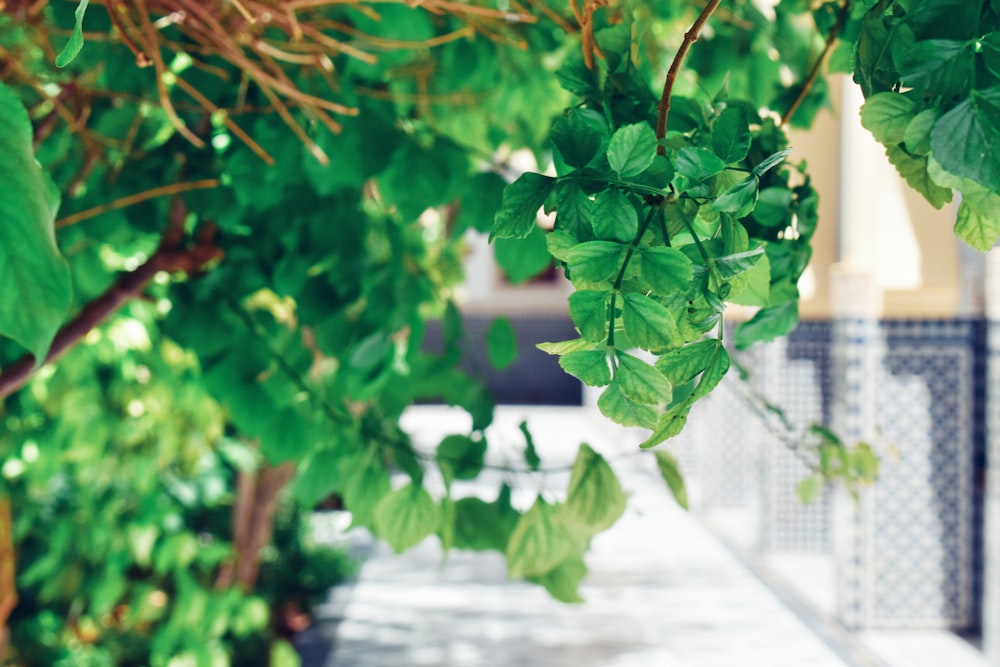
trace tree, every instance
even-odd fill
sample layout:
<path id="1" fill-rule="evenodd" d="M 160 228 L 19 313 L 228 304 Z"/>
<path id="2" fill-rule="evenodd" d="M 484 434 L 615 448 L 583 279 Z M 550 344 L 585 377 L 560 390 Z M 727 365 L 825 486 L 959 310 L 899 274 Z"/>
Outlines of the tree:
<path id="1" fill-rule="evenodd" d="M 208 661 L 261 624 L 241 621 L 283 487 L 305 508 L 334 493 L 362 524 L 401 551 L 436 533 L 446 548 L 496 549 L 506 554 L 511 575 L 536 580 L 561 599 L 576 600 L 587 542 L 621 515 L 625 499 L 607 460 L 581 444 L 565 499 L 540 498 L 525 512 L 511 506 L 509 487 L 499 488 L 495 501 L 458 497 L 455 483 L 482 472 L 493 401 L 477 381 L 458 370 L 462 321 L 453 301 L 466 229 L 489 231 L 507 272 L 525 279 L 555 259 L 576 287 L 568 306 L 580 338 L 545 345 L 568 373 L 604 389 L 598 407 L 615 422 L 650 428 L 649 448 L 680 432 L 693 404 L 711 391 L 731 366 L 720 321 L 727 302 L 760 307 L 733 340 L 740 348 L 787 333 L 797 324 L 798 280 L 809 261 L 817 198 L 804 164 L 787 165 L 787 126 L 807 127 L 828 99 L 824 72 L 852 71 L 867 99 L 861 117 L 907 181 L 937 207 L 962 192 L 956 234 L 984 250 L 1000 235 L 996 146 L 1000 133 L 997 0 L 887 0 L 696 3 L 531 0 L 521 3 L 271 1 L 107 0 L 104 5 L 9 1 L 0 21 L 0 137 L 4 150 L 0 268 L 7 286 L 0 297 L 0 387 L 7 424 L 8 490 L 3 513 L 5 610 L 16 599 L 13 562 L 38 500 L 55 498 L 60 459 L 79 463 L 80 474 L 100 472 L 103 442 L 145 472 L 133 503 L 149 510 L 123 528 L 128 544 L 97 580 L 118 582 L 76 599 L 78 615 L 99 638 L 145 621 L 154 665 L 213 642 Z M 192 569 L 162 502 L 169 479 L 196 478 L 191 443 L 222 462 L 233 514 L 213 556 Z M 221 630 L 185 635 L 183 621 L 141 617 L 134 593 L 154 575 L 160 558 L 176 573 L 169 595 L 218 601 Z M 417 451 L 397 425 L 405 406 L 432 397 L 463 406 L 471 416 L 470 432 L 448 435 L 433 453 Z M 846 448 L 828 431 L 816 469 L 825 478 L 871 476 L 870 451 Z M 554 172 L 512 174 L 504 156 L 525 146 Z M 422 348 L 427 320 L 443 319 L 445 350 L 434 354 Z M 665 478 L 681 497 L 676 465 L 666 452 L 654 452 Z M 436 499 L 423 488 L 425 475 L 441 475 L 449 493 Z M 542 467 L 526 429 L 523 474 Z M 494 358 L 510 356 L 510 336 L 491 336 Z M 551 233 L 535 224 L 541 207 L 557 214 Z M 394 489 L 390 472 L 403 471 L 409 481 Z M 652 365 L 632 353 L 635 347 L 655 355 Z"/>

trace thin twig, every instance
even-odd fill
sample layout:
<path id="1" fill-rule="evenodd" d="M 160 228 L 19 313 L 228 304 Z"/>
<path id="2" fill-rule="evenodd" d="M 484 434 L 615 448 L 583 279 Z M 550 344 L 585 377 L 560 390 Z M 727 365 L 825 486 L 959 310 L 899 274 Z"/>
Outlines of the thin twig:
<path id="1" fill-rule="evenodd" d="M 123 197 L 110 202 L 75 213 L 56 220 L 55 227 L 59 229 L 69 226 L 105 213 L 127 207 L 152 199 L 196 190 L 211 189 L 218 187 L 221 182 L 217 179 L 204 179 L 198 181 L 175 183 L 162 186 Z"/>
<path id="2" fill-rule="evenodd" d="M 804 100 L 808 95 L 816 81 L 823 66 L 833 49 L 840 32 L 843 28 L 850 11 L 850 1 L 845 1 L 842 6 L 837 19 L 828 36 L 823 50 L 813 66 L 807 77 L 803 82 L 800 90 L 797 96 L 781 118 L 779 125 L 783 126 L 788 124 Z"/>
<path id="3" fill-rule="evenodd" d="M 710 0 L 690 29 L 685 33 L 684 38 L 671 64 L 666 76 L 663 91 L 658 106 L 658 115 L 656 133 L 657 139 L 662 139 L 666 136 L 667 126 L 667 118 L 670 108 L 670 101 L 672 90 L 683 60 L 691 46 L 697 39 L 700 32 L 712 14 L 720 4 L 722 0 Z M 665 148 L 661 143 L 656 150 L 659 155 L 666 155 Z"/>

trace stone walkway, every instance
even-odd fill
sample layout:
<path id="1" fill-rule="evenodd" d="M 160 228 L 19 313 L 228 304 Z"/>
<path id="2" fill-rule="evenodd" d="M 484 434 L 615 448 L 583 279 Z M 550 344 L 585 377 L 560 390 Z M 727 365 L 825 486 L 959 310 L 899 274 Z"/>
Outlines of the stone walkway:
<path id="1" fill-rule="evenodd" d="M 850 665 L 822 641 L 733 555 L 688 514 L 676 506 L 647 456 L 617 458 L 614 464 L 631 496 L 626 514 L 611 530 L 595 539 L 586 559 L 590 573 L 580 590 L 587 602 L 572 606 L 553 601 L 540 587 L 506 580 L 504 561 L 498 554 L 450 553 L 445 560 L 433 538 L 402 556 L 393 555 L 384 545 L 377 545 L 362 570 L 358 582 L 319 613 L 332 618 L 343 615 L 337 631 L 336 649 L 324 667 L 846 667 Z M 618 452 L 631 450 L 635 443 L 614 430 L 608 431 L 581 412 L 507 410 L 499 415 L 500 424 L 490 438 L 492 457 L 508 438 L 513 443 L 517 424 L 524 415 L 532 425 L 544 461 L 572 458 L 580 435 L 610 459 Z M 443 432 L 457 431 L 450 416 L 428 412 L 411 417 L 411 425 L 430 443 Z M 553 488 L 565 488 L 565 479 L 552 479 Z"/>

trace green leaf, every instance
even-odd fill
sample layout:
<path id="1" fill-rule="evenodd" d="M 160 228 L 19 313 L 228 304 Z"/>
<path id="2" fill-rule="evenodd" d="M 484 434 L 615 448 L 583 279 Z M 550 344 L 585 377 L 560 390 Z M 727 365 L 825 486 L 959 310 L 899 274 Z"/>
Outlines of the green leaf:
<path id="1" fill-rule="evenodd" d="M 994 87 L 982 92 L 973 91 L 970 97 L 940 117 L 934 125 L 931 134 L 931 145 L 935 158 L 948 172 L 974 181 L 988 188 L 997 188 L 1000 181 L 1000 105 L 1000 87 Z"/>
<path id="2" fill-rule="evenodd" d="M 481 551 L 491 550 L 503 552 L 519 515 L 510 507 L 509 499 L 504 503 L 502 494 L 495 503 L 488 503 L 476 497 L 463 498 L 455 502 L 455 525 L 454 548 Z"/>
<path id="3" fill-rule="evenodd" d="M 600 116 L 589 110 L 585 109 L 581 110 L 577 109 L 566 115 L 560 117 L 554 122 L 550 134 L 550 139 L 566 165 L 577 168 L 581 168 L 588 164 L 598 153 L 606 137 L 606 131 L 603 120 Z M 597 115 L 595 119 L 591 114 Z"/>
<path id="4" fill-rule="evenodd" d="M 655 133 L 645 121 L 619 128 L 611 137 L 607 152 L 608 161 L 612 169 L 622 178 L 630 178 L 642 173 L 652 165 L 656 154 L 657 141 Z"/>
<path id="5" fill-rule="evenodd" d="M 714 260 L 719 276 L 723 279 L 730 279 L 753 268 L 760 260 L 764 255 L 765 251 L 763 245 L 759 247 L 749 250 L 717 258 Z"/>
<path id="6" fill-rule="evenodd" d="M 770 262 L 766 253 L 755 266 L 745 273 L 738 276 L 728 283 L 731 287 L 731 293 L 725 298 L 729 302 L 742 305 L 764 307 L 770 305 L 770 295 L 771 273 Z"/>
<path id="7" fill-rule="evenodd" d="M 516 359 L 518 352 L 516 335 L 509 319 L 505 317 L 499 317 L 493 320 L 486 333 L 486 339 L 487 355 L 492 366 L 498 370 L 504 370 Z"/>
<path id="8" fill-rule="evenodd" d="M 686 345 L 678 349 L 667 352 L 658 359 L 655 366 L 667 379 L 672 384 L 676 386 L 690 381 L 705 370 L 713 361 L 721 344 L 717 339 L 708 339 Z"/>
<path id="9" fill-rule="evenodd" d="M 271 667 L 301 667 L 301 661 L 298 652 L 288 640 L 280 639 L 271 644 L 269 653 L 268 664 Z M 210 664 L 216 664 L 213 660 Z M 208 664 L 202 663 L 199 660 L 199 664 Z"/>
<path id="10" fill-rule="evenodd" d="M 784 229 L 791 223 L 793 195 L 792 191 L 784 187 L 775 186 L 766 188 L 760 192 L 756 207 L 753 212 L 753 219 L 762 225 L 772 228 Z"/>
<path id="11" fill-rule="evenodd" d="M 536 224 L 526 237 L 516 239 L 510 238 L 498 239 L 494 241 L 494 255 L 497 263 L 512 284 L 521 284 L 533 278 L 547 269 L 552 261 L 547 242 L 548 234 Z"/>
<path id="12" fill-rule="evenodd" d="M 972 45 L 967 40 L 930 39 L 918 42 L 903 52 L 899 66 L 900 76 L 905 87 L 933 91 L 935 95 L 946 97 L 967 94 L 974 75 L 975 57 Z"/>
<path id="13" fill-rule="evenodd" d="M 69 64 L 77 57 L 83 48 L 84 42 L 82 23 L 89 4 L 89 0 L 79 0 L 75 13 L 75 22 L 73 30 L 69 39 L 57 56 L 55 60 L 56 66 L 60 68 L 66 67 Z"/>
<path id="14" fill-rule="evenodd" d="M 598 399 L 598 407 L 602 414 L 619 424 L 626 426 L 642 426 L 651 429 L 657 422 L 656 412 L 650 407 L 631 400 L 623 393 L 617 380 L 612 382 Z"/>
<path id="15" fill-rule="evenodd" d="M 677 503 L 684 509 L 689 509 L 686 487 L 679 465 L 675 457 L 665 450 L 657 450 L 654 454 L 659 471 Z"/>
<path id="16" fill-rule="evenodd" d="M 911 155 L 918 156 L 926 155 L 931 152 L 930 133 L 941 111 L 936 107 L 925 110 L 915 115 L 906 128 L 903 141 L 906 149 Z"/>
<path id="17" fill-rule="evenodd" d="M 560 357 L 559 364 L 566 372 L 581 380 L 584 384 L 597 387 L 604 386 L 610 383 L 612 378 L 611 371 L 608 361 L 607 354 L 604 350 L 588 350 L 571 352 Z"/>
<path id="18" fill-rule="evenodd" d="M 653 289 L 661 295 L 668 295 L 687 290 L 692 280 L 693 268 L 691 260 L 683 253 L 677 249 L 660 246 L 640 248 L 641 269 L 642 275 Z"/>
<path id="19" fill-rule="evenodd" d="M 377 505 L 374 512 L 374 519 L 379 536 L 387 542 L 397 554 L 414 546 L 438 530 L 441 518 L 439 508 L 431 496 L 421 487 L 410 483 L 386 495 Z"/>
<path id="20" fill-rule="evenodd" d="M 667 404 L 671 401 L 672 389 L 671 385 L 663 375 L 651 365 L 633 355 L 620 351 L 616 351 L 619 365 L 615 376 L 623 393 L 629 398 L 637 402 L 650 405 Z"/>
<path id="21" fill-rule="evenodd" d="M 587 534 L 592 535 L 605 530 L 615 523 L 625 511 L 626 499 L 617 476 L 603 457 L 585 443 L 580 446 L 577 457 L 573 465 L 565 504 L 558 509 L 559 519 L 571 525 L 582 526 Z"/>
<path id="22" fill-rule="evenodd" d="M 649 448 L 679 434 L 684 428 L 692 405 L 692 401 L 685 401 L 672 407 L 659 417 L 649 438 L 640 445 L 641 448 Z"/>
<path id="23" fill-rule="evenodd" d="M 538 212 L 556 185 L 556 179 L 532 172 L 524 174 L 504 190 L 502 208 L 497 212 L 489 241 L 499 238 L 526 238 L 537 226 L 536 221 Z"/>
<path id="24" fill-rule="evenodd" d="M 527 421 L 522 421 L 519 425 L 519 429 L 525 437 L 526 444 L 524 452 L 524 459 L 530 470 L 536 471 L 539 469 L 541 461 L 536 448 L 533 437 L 528 427 Z"/>
<path id="25" fill-rule="evenodd" d="M 531 508 L 520 517 L 511 534 L 506 547 L 506 553 L 508 564 L 508 575 L 513 578 L 543 575 L 556 567 L 577 549 L 577 542 L 568 529 L 555 519 L 556 509 L 539 497 Z"/>
<path id="26" fill-rule="evenodd" d="M 991 249 L 1000 236 L 1000 195 L 985 189 L 978 188 L 963 195 L 957 216 L 955 227 L 955 233 L 964 241 L 972 247 L 985 252 Z"/>
<path id="27" fill-rule="evenodd" d="M 983 61 L 986 67 L 994 77 L 1000 78 L 1000 31 L 995 31 L 986 36 L 982 41 L 983 51 L 982 50 Z M 996 8 L 993 12 L 997 13 Z"/>
<path id="28" fill-rule="evenodd" d="M 700 182 L 717 174 L 725 169 L 725 163 L 717 155 L 705 149 L 688 146 L 680 149 L 677 156 L 676 163 L 677 172 L 687 177 L 693 182 Z"/>
<path id="29" fill-rule="evenodd" d="M 464 435 L 453 434 L 447 436 L 439 443 L 436 454 L 436 459 L 442 470 L 453 479 L 465 480 L 474 479 L 483 469 L 487 444 L 485 438 L 474 439 Z"/>
<path id="30" fill-rule="evenodd" d="M 528 579 L 543 586 L 553 598 L 565 603 L 575 603 L 584 602 L 583 598 L 579 595 L 578 588 L 581 582 L 587 573 L 587 568 L 582 558 L 578 556 L 571 556 L 545 574 Z"/>
<path id="31" fill-rule="evenodd" d="M 551 355 L 564 355 L 577 351 L 594 349 L 594 342 L 582 338 L 565 341 L 555 342 L 546 342 L 537 344 L 536 348 Z"/>
<path id="32" fill-rule="evenodd" d="M 712 204 L 712 209 L 722 212 L 728 212 L 739 218 L 749 215 L 754 209 L 757 203 L 759 183 L 759 177 L 751 173 L 751 176 L 737 183 L 722 193 Z"/>
<path id="33" fill-rule="evenodd" d="M 609 318 L 608 313 L 608 300 L 610 292 L 586 290 L 578 290 L 569 296 L 569 310 L 572 319 L 579 329 L 580 333 L 587 341 L 601 342 L 607 335 Z"/>
<path id="34" fill-rule="evenodd" d="M 808 504 L 819 498 L 825 487 L 825 481 L 821 475 L 813 475 L 802 479 L 797 488 L 797 492 L 800 500 L 803 504 Z"/>
<path id="35" fill-rule="evenodd" d="M 738 326 L 734 334 L 734 338 L 737 349 L 745 349 L 756 343 L 769 341 L 789 333 L 795 328 L 798 322 L 798 301 L 792 300 L 762 309 L 756 313 L 754 317 Z"/>
<path id="36" fill-rule="evenodd" d="M 878 476 L 880 464 L 879 459 L 870 445 L 864 442 L 859 442 L 850 454 L 851 463 L 851 467 L 853 471 L 858 477 L 861 482 L 870 484 L 875 482 Z"/>
<path id="37" fill-rule="evenodd" d="M 589 241 L 578 245 L 567 253 L 567 263 L 570 273 L 570 277 L 572 281 L 580 280 L 590 283 L 598 283 L 609 279 L 619 271 L 627 246 L 613 241 Z"/>
<path id="38" fill-rule="evenodd" d="M 712 143 L 715 154 L 726 164 L 737 163 L 744 159 L 749 151 L 751 138 L 748 120 L 744 111 L 739 108 L 730 107 L 724 110 L 716 120 L 712 128 Z"/>
<path id="39" fill-rule="evenodd" d="M 309 417 L 292 406 L 279 409 L 271 409 L 274 411 L 263 411 L 261 417 L 267 421 L 257 434 L 260 440 L 260 450 L 265 459 L 274 464 L 286 461 L 300 461 L 310 453 L 315 443 L 313 432 L 310 426 Z"/>
<path id="40" fill-rule="evenodd" d="M 577 245 L 578 241 L 570 233 L 560 230 L 556 230 L 545 234 L 546 247 L 549 254 L 555 259 L 563 262 L 567 261 L 571 249 Z"/>
<path id="41" fill-rule="evenodd" d="M 595 235 L 600 239 L 629 243 L 635 238 L 638 230 L 638 214 L 635 208 L 624 194 L 617 190 L 606 190 L 601 192 L 596 196 L 593 207 L 593 227 Z"/>
<path id="42" fill-rule="evenodd" d="M 0 82 L 0 162 L 0 261 L 0 273 L 4 286 L 0 295 L 0 334 L 11 338 L 31 352 L 38 364 L 43 360 L 69 306 L 71 295 L 69 271 L 56 246 L 53 223 L 59 206 L 59 195 L 54 185 L 35 160 L 32 145 L 32 127 L 26 111 L 11 90 Z"/>
<path id="43" fill-rule="evenodd" d="M 719 384 L 729 369 L 731 364 L 730 356 L 725 348 L 720 344 L 715 350 L 712 359 L 701 376 L 692 394 L 693 401 L 705 397 Z"/>
<path id="44" fill-rule="evenodd" d="M 548 235 L 550 237 L 554 234 L 566 234 L 572 238 L 574 243 L 593 239 L 593 203 L 576 180 L 568 179 L 559 183 L 556 189 L 556 230 Z M 564 261 L 563 257 L 557 255 L 553 252 L 554 256 Z"/>
<path id="45" fill-rule="evenodd" d="M 684 340 L 678 329 L 676 319 L 668 309 L 650 297 L 640 294 L 630 293 L 624 295 L 623 319 L 626 334 L 632 343 L 643 349 L 657 353 L 683 345 Z"/>
<path id="46" fill-rule="evenodd" d="M 884 92 L 869 97 L 862 106 L 860 114 L 862 126 L 869 130 L 877 141 L 886 145 L 897 144 L 903 141 L 907 127 L 917 114 L 916 104 L 908 97 L 898 93 Z"/>
<path id="47" fill-rule="evenodd" d="M 338 463 L 339 476 L 346 481 L 343 491 L 344 506 L 352 514 L 352 525 L 370 527 L 375 523 L 374 512 L 379 503 L 390 491 L 389 478 L 384 469 L 364 454 L 342 458 Z"/>
<path id="48" fill-rule="evenodd" d="M 933 180 L 928 171 L 928 156 L 914 157 L 898 146 L 889 146 L 886 150 L 888 158 L 911 188 L 922 194 L 931 205 L 939 209 L 945 204 L 951 201 L 953 196 L 951 189 L 942 187 Z"/>
<path id="49" fill-rule="evenodd" d="M 777 152 L 767 157 L 760 163 L 754 167 L 752 173 L 760 178 L 762 176 L 768 171 L 783 162 L 791 152 L 791 147 Z"/>
<path id="50" fill-rule="evenodd" d="M 334 449 L 324 448 L 313 454 L 299 469 L 293 485 L 293 493 L 296 500 L 302 507 L 311 508 L 341 485 L 342 480 L 338 472 L 338 461 L 341 457 Z"/>

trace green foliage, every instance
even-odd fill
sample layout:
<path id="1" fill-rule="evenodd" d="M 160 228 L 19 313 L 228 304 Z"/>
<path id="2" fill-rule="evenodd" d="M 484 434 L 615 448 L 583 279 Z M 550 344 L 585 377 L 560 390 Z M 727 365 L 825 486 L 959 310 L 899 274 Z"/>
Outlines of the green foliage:
<path id="1" fill-rule="evenodd" d="M 14 93 L 0 82 L 0 149 L 5 157 L 0 168 L 0 178 L 5 184 L 0 196 L 0 274 L 4 276 L 6 285 L 0 298 L 0 334 L 10 337 L 28 349 L 39 363 L 43 360 L 56 331 L 63 320 L 70 298 L 70 287 L 65 263 L 55 245 L 53 223 L 59 204 L 59 194 L 48 177 L 35 161 L 32 145 L 32 129 L 27 113 Z"/>
<path id="2" fill-rule="evenodd" d="M 996 47 L 1000 16 L 994 5 L 980 1 L 925 0 L 915 3 L 878 3 L 868 9 L 860 22 L 854 75 L 867 99 L 862 112 L 862 122 L 886 148 L 891 161 L 908 183 L 938 208 L 951 199 L 951 188 L 964 195 L 955 230 L 957 235 L 976 249 L 989 249 L 1000 235 L 997 210 L 987 203 L 1000 193 L 1000 164 L 996 155 L 1000 140 L 1000 71 L 997 67 Z"/>
<path id="3" fill-rule="evenodd" d="M 710 392 L 729 368 L 729 358 L 721 346 L 723 310 L 727 301 L 762 307 L 757 316 L 737 330 L 736 343 L 741 347 L 788 333 L 797 322 L 797 281 L 810 257 L 809 239 L 815 227 L 815 194 L 807 182 L 791 185 L 804 171 L 780 166 L 788 154 L 784 131 L 743 102 L 727 97 L 674 99 L 672 107 L 681 118 L 663 138 L 657 139 L 654 107 L 636 108 L 632 98 L 613 95 L 612 90 L 649 90 L 642 63 L 635 62 L 633 45 L 624 39 L 602 64 L 593 83 L 579 76 L 561 78 L 568 90 L 584 97 L 551 127 L 557 177 L 526 173 L 507 189 L 493 228 L 493 237 L 524 236 L 534 225 L 534 212 L 544 203 L 557 214 L 547 247 L 576 289 L 569 299 L 569 311 L 582 339 L 571 346 L 549 346 L 546 351 L 561 355 L 560 366 L 589 385 L 605 388 L 597 403 L 602 413 L 620 424 L 654 429 L 644 446 L 651 446 L 679 432 L 694 401 Z M 632 346 L 653 354 L 650 364 L 627 352 Z M 673 390 L 700 377 L 693 392 Z M 630 63 L 620 71 L 613 68 L 615 61 Z M 681 364 L 675 372 L 669 364 L 675 360 Z"/>
<path id="4" fill-rule="evenodd" d="M 580 337 L 540 346 L 583 383 L 601 388 L 599 410 L 621 424 L 648 428 L 647 448 L 680 433 L 694 404 L 715 388 L 732 366 L 722 324 L 727 303 L 759 308 L 732 336 L 739 348 L 787 334 L 798 322 L 798 282 L 810 259 L 818 203 L 804 164 L 788 164 L 787 127 L 806 127 L 828 102 L 826 82 L 810 78 L 821 50 L 835 69 L 852 70 L 867 99 L 861 117 L 909 184 L 939 208 L 962 192 L 955 233 L 977 248 L 988 249 L 1000 234 L 1000 42 L 996 1 L 780 2 L 769 16 L 751 2 L 731 3 L 692 48 L 669 99 L 658 99 L 664 69 L 702 7 L 672 0 L 601 8 L 593 17 L 599 56 L 591 70 L 550 14 L 519 20 L 431 12 L 419 5 L 376 3 L 375 9 L 336 4 L 303 12 L 343 45 L 314 67 L 297 61 L 281 71 L 283 86 L 269 88 L 230 53 L 198 45 L 181 24 L 158 24 L 164 64 L 142 69 L 120 39 L 82 39 L 85 13 L 88 33 L 113 30 L 106 12 L 87 12 L 88 3 L 50 3 L 32 23 L 0 14 L 0 54 L 18 77 L 0 88 L 0 143 L 6 157 L 0 206 L 0 271 L 7 286 L 0 307 L 0 362 L 13 362 L 25 347 L 41 360 L 67 313 L 88 308 L 114 281 L 163 251 L 178 262 L 126 296 L 146 296 L 106 327 L 93 330 L 57 367 L 3 403 L 5 472 L 16 520 L 21 603 L 13 629 L 39 657 L 21 657 L 24 664 L 129 664 L 295 662 L 288 645 L 268 630 L 272 612 L 292 583 L 274 578 L 281 567 L 309 576 L 309 595 L 325 585 L 314 566 L 324 558 L 290 537 L 263 555 L 259 587 L 248 594 L 213 581 L 233 552 L 227 534 L 238 475 L 284 464 L 295 467 L 288 492 L 302 510 L 323 502 L 342 502 L 354 521 L 401 551 L 435 534 L 444 547 L 503 552 L 511 575 L 537 581 L 560 600 L 578 601 L 588 542 L 620 517 L 627 501 L 608 461 L 583 444 L 564 497 L 539 497 L 525 513 L 513 507 L 507 482 L 492 501 L 461 496 L 462 483 L 483 472 L 494 402 L 479 380 L 460 370 L 462 327 L 452 296 L 461 278 L 466 230 L 489 231 L 501 267 L 512 282 L 528 281 L 555 262 L 575 287 L 567 306 Z M 834 480 L 853 492 L 877 475 L 877 460 L 868 445 L 846 446 L 827 430 L 814 431 L 815 474 L 799 490 L 809 500 Z M 429 399 L 461 406 L 472 426 L 424 452 L 398 426 L 405 407 Z M 488 358 L 496 369 L 510 364 L 517 346 L 509 322 L 497 320 L 486 333 Z M 688 502 L 676 460 L 658 449 L 656 467 L 679 504 Z M 528 147 L 547 173 L 511 174 L 505 155 Z M 526 424 L 520 474 L 546 470 Z M 442 319 L 444 349 L 425 350 L 426 321 Z M 447 484 L 439 497 L 424 487 L 425 472 L 438 468 Z M 333 117 L 314 101 L 343 103 L 355 111 Z M 556 213 L 552 232 L 538 225 L 540 211 Z M 248 27 L 244 56 L 261 40 Z M 573 21 L 568 7 L 551 5 L 561 20 Z M 54 239 L 56 208 L 64 221 Z M 193 261 L 208 248 L 212 261 Z"/>

